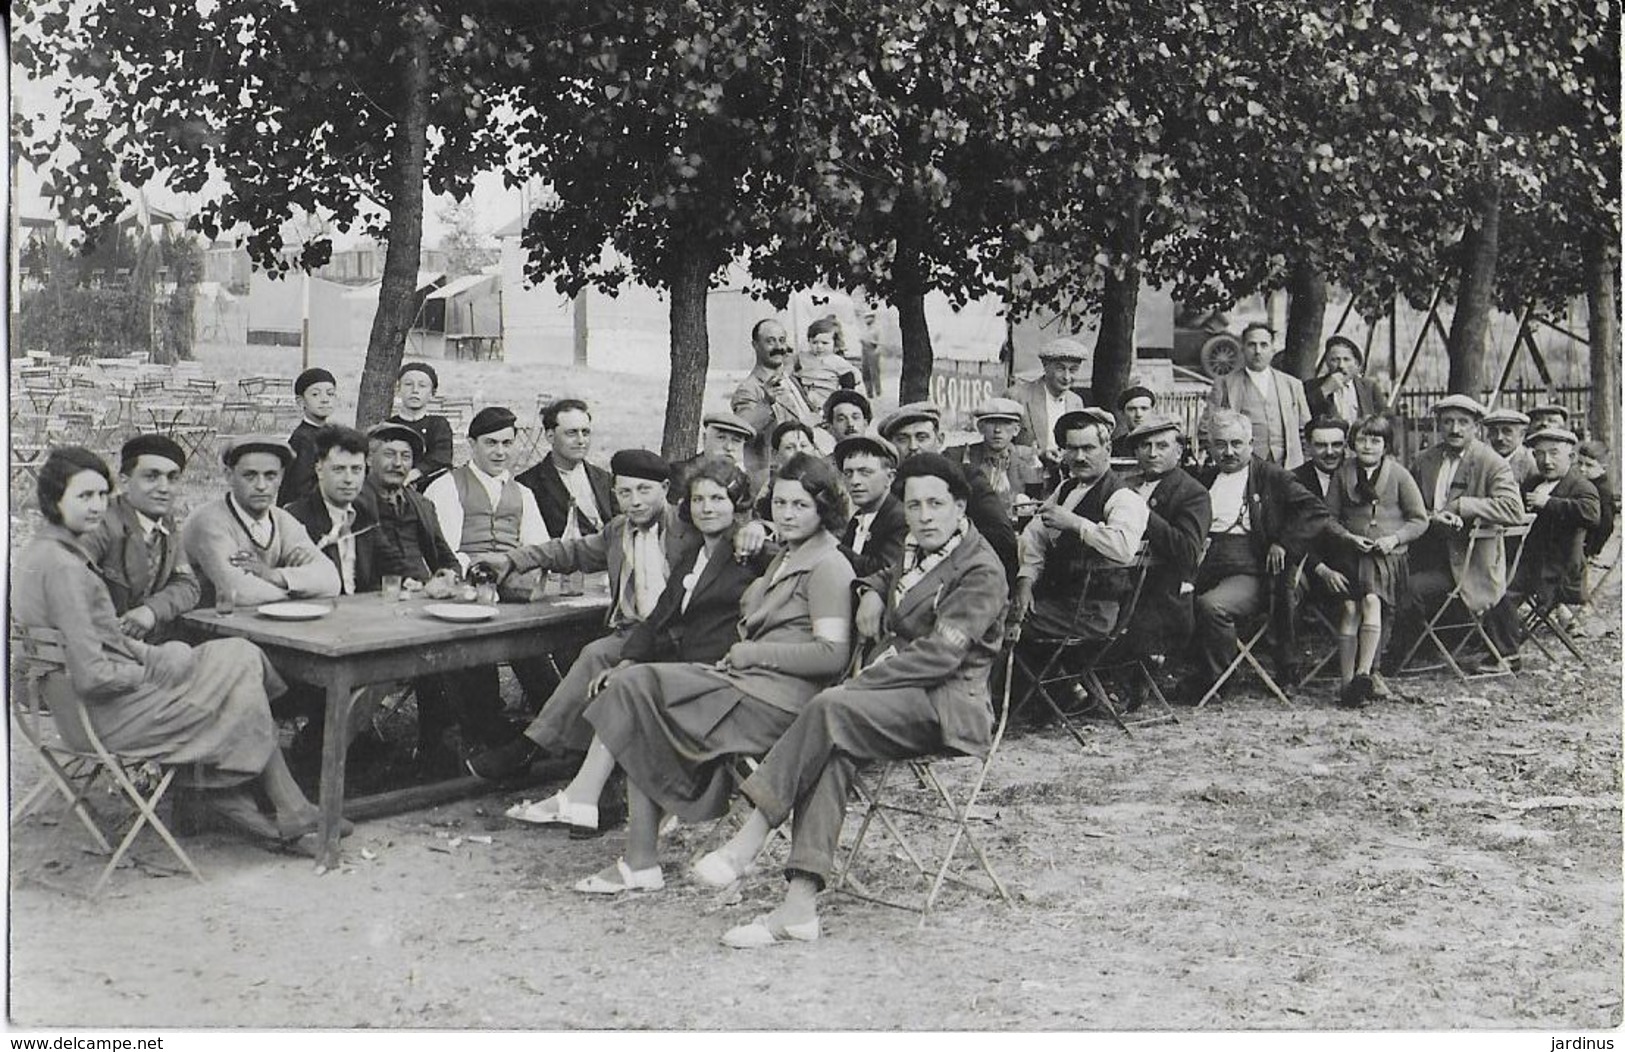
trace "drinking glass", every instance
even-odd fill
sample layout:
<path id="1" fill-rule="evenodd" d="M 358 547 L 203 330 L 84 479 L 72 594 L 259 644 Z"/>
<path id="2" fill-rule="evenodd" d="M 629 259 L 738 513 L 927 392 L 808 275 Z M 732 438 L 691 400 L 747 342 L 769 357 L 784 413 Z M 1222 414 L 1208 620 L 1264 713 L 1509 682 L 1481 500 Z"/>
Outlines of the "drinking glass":
<path id="1" fill-rule="evenodd" d="M 383 599 L 387 602 L 396 602 L 402 597 L 402 585 L 403 579 L 401 575 L 393 574 L 387 574 L 381 576 L 381 591 Z"/>
<path id="2" fill-rule="evenodd" d="M 236 602 L 236 593 L 234 588 L 226 586 L 217 589 L 215 604 L 215 610 L 218 615 L 227 616 L 234 614 Z"/>

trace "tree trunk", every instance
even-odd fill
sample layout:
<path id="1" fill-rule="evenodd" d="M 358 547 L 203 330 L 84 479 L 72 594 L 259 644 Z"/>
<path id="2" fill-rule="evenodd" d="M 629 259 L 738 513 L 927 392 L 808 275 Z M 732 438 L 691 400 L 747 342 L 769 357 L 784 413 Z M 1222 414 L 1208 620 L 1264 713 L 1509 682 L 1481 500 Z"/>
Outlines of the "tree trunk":
<path id="1" fill-rule="evenodd" d="M 1128 386 L 1135 361 L 1135 335 L 1138 292 L 1140 281 L 1141 206 L 1144 186 L 1136 181 L 1130 188 L 1123 206 L 1121 219 L 1113 233 L 1111 247 L 1118 267 L 1108 271 L 1104 282 L 1100 330 L 1096 345 L 1091 375 L 1091 394 L 1094 405 L 1114 408 L 1121 392 Z"/>
<path id="2" fill-rule="evenodd" d="M 1448 389 L 1450 393 L 1466 394 L 1476 399 L 1482 397 L 1485 387 L 1487 338 L 1493 306 L 1493 291 L 1498 253 L 1500 190 L 1499 185 L 1491 181 L 1484 189 L 1476 210 L 1475 220 L 1464 235 L 1461 244 L 1461 270 L 1453 317 L 1447 342 L 1449 365 Z"/>
<path id="3" fill-rule="evenodd" d="M 709 353 L 707 310 L 709 279 L 713 269 L 708 254 L 702 249 L 684 247 L 670 286 L 670 358 L 671 362 L 661 454 L 665 459 L 674 461 L 690 456 L 695 452 L 701 420 Z"/>
<path id="4" fill-rule="evenodd" d="M 1612 489 L 1618 494 L 1620 482 L 1621 420 L 1620 390 L 1621 334 L 1619 312 L 1619 258 L 1612 244 L 1598 240 L 1590 246 L 1586 256 L 1590 377 L 1592 394 L 1588 424 L 1590 436 L 1607 444 L 1611 454 L 1604 460 Z"/>
<path id="5" fill-rule="evenodd" d="M 899 228 L 893 278 L 894 288 L 893 303 L 899 313 L 902 347 L 902 370 L 899 388 L 899 404 L 927 400 L 930 396 L 930 380 L 934 364 L 933 351 L 924 309 L 925 281 L 922 247 L 928 232 L 925 228 L 922 210 L 911 194 L 905 194 L 898 204 Z"/>
<path id="6" fill-rule="evenodd" d="M 1308 379 L 1313 376 L 1318 363 L 1328 292 L 1326 280 L 1310 260 L 1301 260 L 1296 263 L 1290 276 L 1288 313 L 1282 361 L 1278 362 L 1278 368 L 1301 379 Z"/>
<path id="7" fill-rule="evenodd" d="M 395 128 L 392 157 L 389 234 L 377 308 L 373 322 L 359 390 L 356 417 L 357 427 L 364 429 L 390 415 L 396 378 L 403 356 L 406 336 L 414 318 L 422 236 L 425 158 L 427 140 L 429 51 L 427 27 L 432 17 L 422 6 L 414 7 L 404 18 L 406 40 L 401 69 L 401 114 Z"/>

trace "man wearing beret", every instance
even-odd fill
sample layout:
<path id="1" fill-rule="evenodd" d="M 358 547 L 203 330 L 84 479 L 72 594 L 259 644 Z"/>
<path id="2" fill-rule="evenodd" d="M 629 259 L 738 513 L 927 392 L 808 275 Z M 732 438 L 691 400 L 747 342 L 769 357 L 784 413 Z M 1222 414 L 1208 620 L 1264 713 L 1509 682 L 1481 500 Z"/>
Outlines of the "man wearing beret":
<path id="1" fill-rule="evenodd" d="M 1485 441 L 1499 455 L 1506 459 L 1512 470 L 1514 479 L 1520 487 L 1536 470 L 1533 455 L 1524 442 L 1531 418 L 1511 408 L 1498 408 L 1486 413 L 1481 423 Z"/>
<path id="2" fill-rule="evenodd" d="M 1020 445 L 1015 442 L 1024 421 L 1023 409 L 1020 403 L 1010 398 L 994 398 L 977 407 L 972 414 L 975 425 L 982 436 L 982 441 L 959 448 L 959 460 L 968 478 L 981 478 L 1003 502 L 1007 514 L 1013 514 L 1016 504 L 1042 498 L 1044 489 L 1043 469 L 1037 452 L 1032 446 Z"/>
<path id="3" fill-rule="evenodd" d="M 367 432 L 369 443 L 367 479 L 358 503 L 377 525 L 373 549 L 376 572 L 380 575 L 397 575 L 426 582 L 441 569 L 461 573 L 461 564 L 440 530 L 433 504 L 408 484 L 417 458 L 423 451 L 425 442 L 417 430 L 405 424 L 385 421 L 374 426 Z"/>
<path id="4" fill-rule="evenodd" d="M 173 503 L 187 459 L 179 445 L 165 435 L 143 434 L 126 441 L 119 454 L 119 495 L 113 499 L 99 527 L 81 542 L 108 588 L 124 634 L 153 643 L 167 640 L 175 620 L 198 605 L 201 588 L 185 557 L 173 513 Z"/>
<path id="5" fill-rule="evenodd" d="M 300 373 L 294 384 L 294 392 L 304 416 L 290 436 L 289 443 L 296 457 L 285 473 L 277 498 L 277 506 L 284 507 L 315 489 L 315 435 L 328 421 L 337 399 L 336 380 L 327 369 L 311 368 Z"/>
<path id="6" fill-rule="evenodd" d="M 1082 399 L 1071 390 L 1079 369 L 1087 356 L 1085 348 L 1072 338 L 1060 338 L 1050 342 L 1038 353 L 1044 372 L 1037 378 L 1012 384 L 1007 395 L 1023 407 L 1023 426 L 1014 439 L 1015 444 L 1035 448 L 1044 462 L 1051 466 L 1059 464 L 1061 458 L 1053 436 L 1053 426 L 1063 413 L 1084 409 Z"/>
<path id="7" fill-rule="evenodd" d="M 600 532 L 584 537 L 552 540 L 476 557 L 502 574 L 540 570 L 562 573 L 607 571 L 610 589 L 609 634 L 585 646 L 522 737 L 470 758 L 467 768 L 478 777 L 500 781 L 524 770 L 544 753 L 585 752 L 594 731 L 581 717 L 588 704 L 590 686 L 600 673 L 615 666 L 633 629 L 654 610 L 671 569 L 698 535 L 692 526 L 683 522 L 666 496 L 672 468 L 656 453 L 639 449 L 617 451 L 610 462 L 620 511 Z"/>
<path id="8" fill-rule="evenodd" d="M 550 538 L 533 493 L 514 479 L 509 468 L 517 433 L 515 414 L 503 407 L 483 407 L 469 423 L 470 461 L 439 476 L 424 492 L 435 508 L 441 531 L 465 569 L 477 555 L 505 552 L 520 546 L 538 544 Z"/>
<path id="9" fill-rule="evenodd" d="M 1432 406 L 1439 441 L 1416 455 L 1411 469 L 1430 517 L 1429 531 L 1410 547 L 1409 602 L 1398 612 L 1402 621 L 1393 634 L 1402 644 L 1388 652 L 1403 656 L 1420 627 L 1420 620 L 1432 616 L 1453 587 L 1459 585 L 1463 602 L 1472 611 L 1483 614 L 1499 601 L 1507 586 L 1504 546 L 1498 543 L 1470 544 L 1470 532 L 1475 525 L 1516 525 L 1524 519 L 1523 501 L 1509 464 L 1478 438 L 1479 423 L 1486 410 L 1470 397 L 1454 393 Z"/>
<path id="10" fill-rule="evenodd" d="M 1547 428 L 1528 436 L 1537 471 L 1522 486 L 1523 505 L 1535 517 L 1524 543 L 1517 574 L 1486 620 L 1486 630 L 1507 665 L 1498 667 L 1492 662 L 1477 671 L 1517 670 L 1517 652 L 1524 636 L 1518 606 L 1527 598 L 1539 609 L 1555 603 L 1579 603 L 1583 601 L 1586 531 L 1599 525 L 1601 506 L 1596 486 L 1572 466 L 1578 437 L 1566 428 Z"/>
<path id="11" fill-rule="evenodd" d="M 901 463 L 920 453 L 942 453 L 941 409 L 928 402 L 904 404 L 883 418 L 877 428 L 880 435 L 896 447 Z M 973 476 L 967 479 L 970 488 L 966 515 L 997 554 L 1012 582 L 1020 563 L 1016 535 L 1003 503 L 983 478 Z M 892 493 L 900 500 L 902 496 L 900 485 L 893 483 Z"/>
<path id="12" fill-rule="evenodd" d="M 1119 423 L 1114 435 L 1112 451 L 1112 457 L 1129 458 L 1135 457 L 1137 443 L 1130 437 L 1132 432 L 1141 426 L 1155 409 L 1157 402 L 1155 394 L 1149 388 L 1135 384 L 1122 391 L 1117 401 Z"/>
<path id="13" fill-rule="evenodd" d="M 1270 365 L 1275 354 L 1273 330 L 1265 323 L 1255 322 L 1243 328 L 1242 338 L 1245 366 L 1215 379 L 1207 395 L 1208 410 L 1231 409 L 1243 414 L 1253 428 L 1252 448 L 1258 458 L 1292 469 L 1305 461 L 1301 440 L 1302 429 L 1311 418 L 1302 381 Z"/>
<path id="14" fill-rule="evenodd" d="M 239 605 L 251 606 L 293 598 L 338 596 L 341 587 L 337 569 L 316 548 L 302 523 L 274 504 L 284 472 L 294 459 L 293 449 L 285 441 L 269 435 L 250 435 L 237 438 L 223 454 L 230 489 L 224 499 L 205 504 L 190 513 L 182 532 L 182 546 L 189 563 L 201 577 L 201 603 L 212 604 L 219 589 L 231 588 Z"/>

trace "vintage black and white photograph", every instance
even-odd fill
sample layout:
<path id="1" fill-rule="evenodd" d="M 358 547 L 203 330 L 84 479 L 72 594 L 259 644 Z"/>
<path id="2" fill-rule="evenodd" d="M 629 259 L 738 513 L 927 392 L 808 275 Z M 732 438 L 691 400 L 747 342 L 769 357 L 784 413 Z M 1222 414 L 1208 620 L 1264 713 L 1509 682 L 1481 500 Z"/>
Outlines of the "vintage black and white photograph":
<path id="1" fill-rule="evenodd" d="M 1625 1019 L 1621 761 L 1620 3 L 1587 0 L 13 0 L 8 29 L 8 1028 L 16 1032 L 926 1032 L 1515 1032 L 1533 1049 L 1606 1048 Z"/>

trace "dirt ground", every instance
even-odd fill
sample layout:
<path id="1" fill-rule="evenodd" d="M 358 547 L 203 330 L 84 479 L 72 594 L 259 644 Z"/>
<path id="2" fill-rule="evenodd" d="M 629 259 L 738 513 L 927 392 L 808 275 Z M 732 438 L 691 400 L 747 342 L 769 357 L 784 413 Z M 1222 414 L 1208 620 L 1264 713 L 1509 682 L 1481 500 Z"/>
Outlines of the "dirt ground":
<path id="1" fill-rule="evenodd" d="M 1618 591 L 1598 611 L 1609 635 L 1586 642 L 1592 667 L 1534 668 L 1518 678 L 1463 686 L 1436 676 L 1402 681 L 1414 697 L 1351 714 L 1331 707 L 1327 687 L 1307 689 L 1290 708 L 1251 693 L 1128 737 L 1106 724 L 1088 724 L 1086 751 L 1056 729 L 1016 730 L 995 763 L 976 827 L 1016 901 L 1010 906 L 954 889 L 922 930 L 911 915 L 844 897 L 825 896 L 823 941 L 745 953 L 720 946 L 719 933 L 774 904 L 782 886 L 772 858 L 732 895 L 691 884 L 684 867 L 727 830 L 683 826 L 664 843 L 668 890 L 611 901 L 581 897 L 569 885 L 617 856 L 620 834 L 580 842 L 501 818 L 512 792 L 361 824 L 338 871 L 318 876 L 310 862 L 209 833 L 189 841 L 208 883 L 160 875 L 145 865 L 121 872 L 99 905 L 14 880 L 11 897 L 10 1020 L 20 1026 L 618 1029 L 1275 1029 L 1604 1028 L 1621 1024 L 1620 652 Z M 53 861 L 52 877 L 70 882 L 91 877 L 97 861 L 31 818 L 13 832 L 13 867 Z M 876 888 L 903 889 L 903 864 L 884 839 L 863 873 Z"/>

